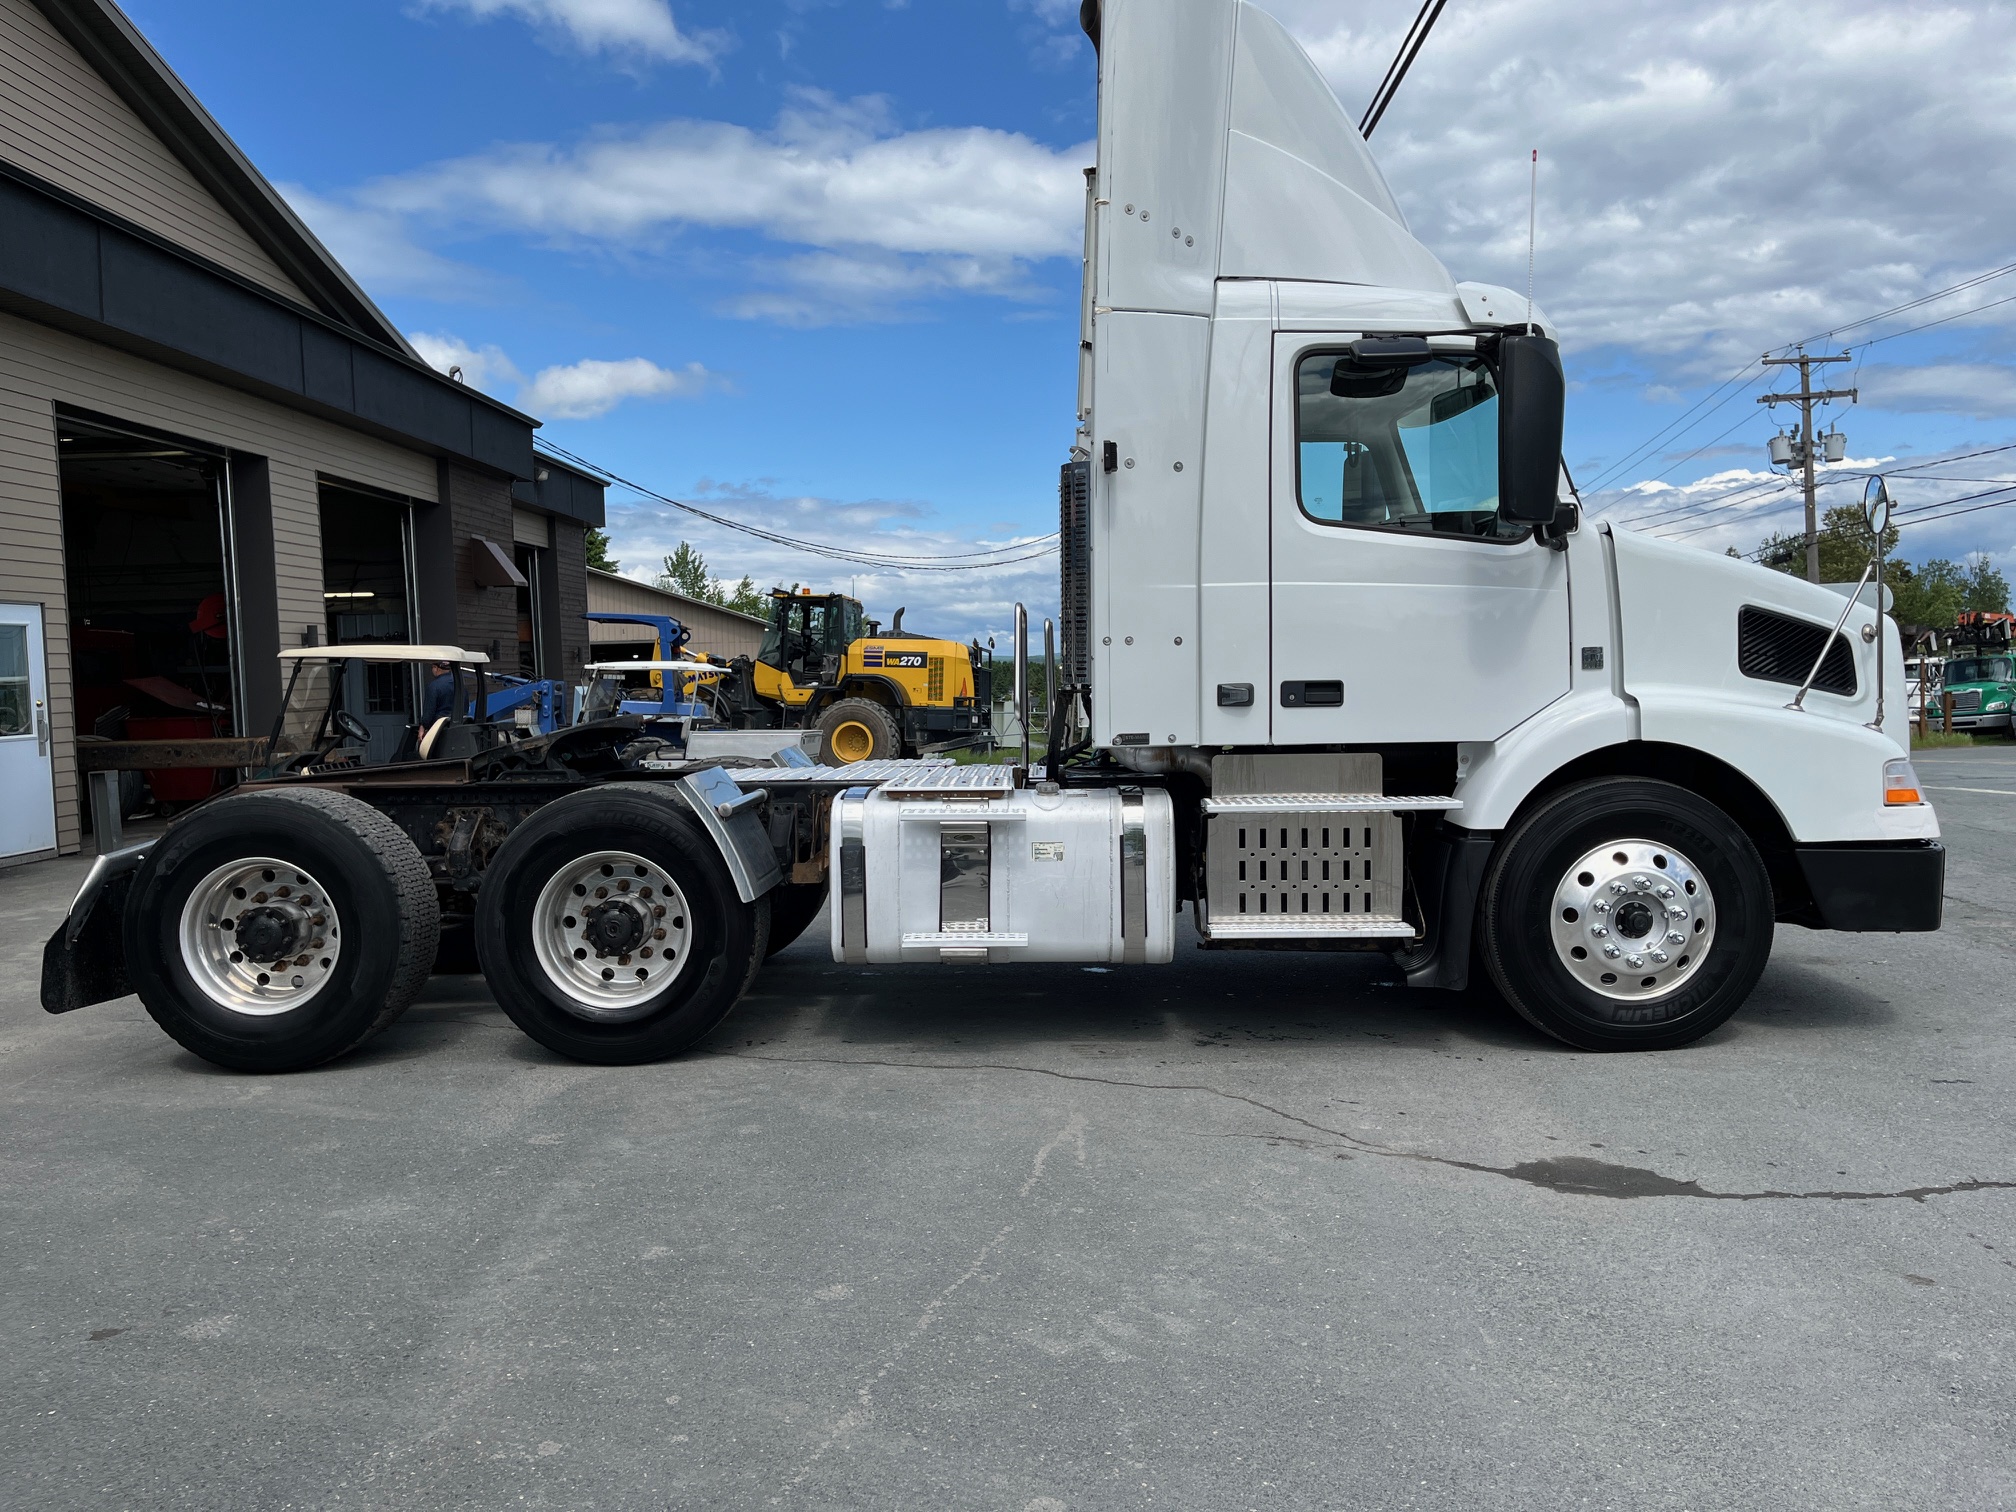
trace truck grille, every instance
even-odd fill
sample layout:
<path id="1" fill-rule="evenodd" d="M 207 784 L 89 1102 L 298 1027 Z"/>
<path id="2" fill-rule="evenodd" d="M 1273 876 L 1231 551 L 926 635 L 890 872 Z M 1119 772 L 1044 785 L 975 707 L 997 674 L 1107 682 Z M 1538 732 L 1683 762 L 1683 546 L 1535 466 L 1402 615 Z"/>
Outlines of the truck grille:
<path id="1" fill-rule="evenodd" d="M 1739 670 L 1747 677 L 1797 686 L 1804 683 L 1832 628 L 1748 605 L 1738 612 Z M 1858 686 L 1853 654 L 1845 633 L 1834 638 L 1812 686 L 1817 690 L 1852 697 Z"/>
<path id="2" fill-rule="evenodd" d="M 1971 715 L 1980 713 L 1982 702 L 1982 690 L 1977 688 L 1958 691 L 1952 695 L 1954 713 Z"/>
<path id="3" fill-rule="evenodd" d="M 1089 610 L 1090 606 L 1089 535 L 1091 468 L 1090 460 L 1067 462 L 1060 471 L 1060 676 L 1066 686 L 1089 687 Z"/>

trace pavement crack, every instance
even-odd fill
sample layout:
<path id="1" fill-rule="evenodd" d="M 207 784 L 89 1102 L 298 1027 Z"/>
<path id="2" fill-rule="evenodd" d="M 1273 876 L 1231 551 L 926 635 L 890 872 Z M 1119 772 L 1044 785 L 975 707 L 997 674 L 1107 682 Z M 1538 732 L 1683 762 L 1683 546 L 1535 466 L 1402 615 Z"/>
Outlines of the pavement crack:
<path id="1" fill-rule="evenodd" d="M 2016 1190 L 2016 1181 L 1968 1179 L 1948 1184 L 1882 1191 L 1835 1190 L 1726 1192 L 1704 1187 L 1697 1181 L 1683 1181 L 1655 1171 L 1581 1157 L 1547 1158 L 1499 1166 L 1390 1146 L 1323 1125 L 1253 1097 L 1201 1083 L 1161 1083 L 1070 1072 L 1044 1067 L 995 1062 L 898 1061 L 870 1058 L 762 1054 L 747 1050 L 704 1051 L 721 1057 L 761 1062 L 818 1064 L 911 1070 L 1013 1073 L 1134 1090 L 1200 1094 L 1238 1103 L 1328 1138 L 1341 1141 L 1369 1155 L 1498 1176 L 1569 1195 L 1614 1198 L 1677 1197 L 1716 1201 L 1877 1201 L 1906 1199 L 1921 1203 L 1930 1197 L 1996 1190 Z"/>

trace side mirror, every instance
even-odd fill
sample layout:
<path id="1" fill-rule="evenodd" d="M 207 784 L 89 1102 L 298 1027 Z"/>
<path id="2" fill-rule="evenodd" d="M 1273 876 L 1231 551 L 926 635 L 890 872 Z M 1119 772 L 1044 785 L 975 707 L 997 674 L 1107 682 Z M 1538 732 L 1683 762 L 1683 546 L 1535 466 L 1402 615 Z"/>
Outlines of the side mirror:
<path id="1" fill-rule="evenodd" d="M 1565 379 L 1556 341 L 1540 336 L 1508 333 L 1499 343 L 1500 450 L 1499 461 L 1499 514 L 1509 521 L 1544 526 L 1556 520 L 1565 408 Z"/>

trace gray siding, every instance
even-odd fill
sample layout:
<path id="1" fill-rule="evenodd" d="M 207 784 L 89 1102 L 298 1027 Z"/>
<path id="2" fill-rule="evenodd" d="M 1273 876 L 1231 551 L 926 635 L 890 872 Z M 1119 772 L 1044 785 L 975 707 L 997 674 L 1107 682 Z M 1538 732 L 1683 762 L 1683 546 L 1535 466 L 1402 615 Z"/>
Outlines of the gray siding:
<path id="1" fill-rule="evenodd" d="M 306 295 L 29 0 L 0 0 L 0 156 L 286 297 L 307 305 Z"/>
<path id="2" fill-rule="evenodd" d="M 303 626 L 323 624 L 318 474 L 421 499 L 436 497 L 438 467 L 433 459 L 37 324 L 0 314 L 0 599 L 43 603 L 46 613 L 52 714 L 56 743 L 59 846 L 73 851 L 79 840 L 70 683 L 70 644 L 66 609 L 54 406 L 70 405 L 216 446 L 269 458 L 276 602 L 281 646 L 300 645 Z M 247 676 L 277 677 L 277 670 L 247 667 Z"/>
<path id="3" fill-rule="evenodd" d="M 641 613 L 672 616 L 693 633 L 689 650 L 730 658 L 740 655 L 756 656 L 767 624 L 762 620 L 711 605 L 619 575 L 587 570 L 586 606 L 592 611 Z M 599 645 L 649 639 L 650 630 L 617 625 L 590 625 L 591 639 Z"/>

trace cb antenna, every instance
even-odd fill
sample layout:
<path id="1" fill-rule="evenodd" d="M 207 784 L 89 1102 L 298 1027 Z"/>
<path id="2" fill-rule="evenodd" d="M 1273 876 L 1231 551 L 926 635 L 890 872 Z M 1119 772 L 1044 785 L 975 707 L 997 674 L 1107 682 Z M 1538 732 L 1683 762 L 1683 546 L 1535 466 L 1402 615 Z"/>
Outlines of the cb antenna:
<path id="1" fill-rule="evenodd" d="M 1535 246 L 1535 237 L 1537 222 L 1537 170 L 1538 152 L 1536 148 L 1532 150 L 1529 191 L 1529 266 L 1527 310 L 1527 325 L 1529 334 L 1533 333 Z"/>

